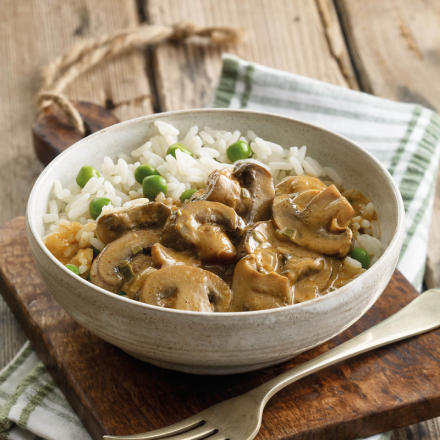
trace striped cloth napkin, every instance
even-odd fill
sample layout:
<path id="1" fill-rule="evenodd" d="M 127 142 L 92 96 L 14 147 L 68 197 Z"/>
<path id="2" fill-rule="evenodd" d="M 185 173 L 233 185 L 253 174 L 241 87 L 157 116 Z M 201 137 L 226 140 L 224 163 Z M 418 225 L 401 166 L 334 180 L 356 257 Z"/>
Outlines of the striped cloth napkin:
<path id="1" fill-rule="evenodd" d="M 40 360 L 28 341 L 16 356 L 0 373 L 0 439 L 17 440 L 91 440 L 90 436 L 76 414 L 68 403 Z"/>
<path id="2" fill-rule="evenodd" d="M 303 120 L 337 132 L 360 144 L 378 158 L 388 169 L 400 187 L 406 210 L 406 236 L 398 266 L 405 276 L 420 290 L 423 281 L 429 229 L 440 150 L 440 118 L 436 113 L 421 106 L 394 102 L 247 62 L 226 54 L 218 88 L 215 96 L 214 107 L 240 108 L 281 114 Z M 89 435 L 35 354 L 30 345 L 26 344 L 17 356 L 0 374 L 0 439 L 25 440 L 47 439 L 52 440 L 90 440 Z M 376 440 L 389 440 L 389 433 L 370 437 Z"/>

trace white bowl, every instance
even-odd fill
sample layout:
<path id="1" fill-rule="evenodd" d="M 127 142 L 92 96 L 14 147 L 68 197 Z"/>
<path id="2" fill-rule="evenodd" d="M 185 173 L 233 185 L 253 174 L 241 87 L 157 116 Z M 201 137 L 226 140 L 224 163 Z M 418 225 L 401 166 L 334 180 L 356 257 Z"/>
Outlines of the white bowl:
<path id="1" fill-rule="evenodd" d="M 55 299 L 75 320 L 93 333 L 137 358 L 158 366 L 198 374 L 224 374 L 245 372 L 280 363 L 337 335 L 356 321 L 374 304 L 387 285 L 394 271 L 402 244 L 404 231 L 404 207 L 398 188 L 387 171 L 374 157 L 357 145 L 342 136 L 306 123 L 276 115 L 237 110 L 217 109 L 197 109 L 152 115 L 124 122 L 103 130 L 80 141 L 52 161 L 41 174 L 30 195 L 26 216 L 28 236 L 38 270 L 49 291 Z M 243 313 L 199 313 L 160 308 L 126 299 L 97 287 L 75 275 L 54 258 L 42 242 L 43 219 L 55 178 L 67 185 L 74 180 L 79 169 L 85 164 L 98 167 L 106 154 L 114 158 L 118 152 L 128 153 L 141 145 L 157 131 L 153 124 L 157 120 L 162 120 L 175 125 L 183 134 L 194 125 L 245 132 L 251 128 L 263 138 L 287 147 L 307 145 L 309 154 L 322 164 L 336 169 L 344 177 L 344 187 L 360 189 L 374 204 L 378 213 L 385 250 L 377 263 L 359 277 L 342 288 L 317 299 L 283 308 Z"/>

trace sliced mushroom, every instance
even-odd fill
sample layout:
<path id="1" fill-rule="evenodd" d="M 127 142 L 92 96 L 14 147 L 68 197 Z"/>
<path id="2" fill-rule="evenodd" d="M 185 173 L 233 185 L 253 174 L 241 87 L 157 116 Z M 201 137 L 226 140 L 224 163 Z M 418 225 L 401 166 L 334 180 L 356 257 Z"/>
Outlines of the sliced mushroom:
<path id="1" fill-rule="evenodd" d="M 346 199 L 342 196 L 335 186 L 332 185 L 322 191 L 311 189 L 291 195 L 282 195 L 275 197 L 273 207 L 273 220 L 280 233 L 284 238 L 308 249 L 321 253 L 343 257 L 350 251 L 352 240 L 352 232 L 348 225 L 354 214 L 353 209 Z"/>
<path id="2" fill-rule="evenodd" d="M 301 247 L 290 241 L 284 241 L 279 239 L 274 228 L 272 220 L 268 222 L 260 222 L 249 229 L 237 248 L 237 258 L 251 254 L 256 255 L 270 255 L 271 250 L 281 256 L 281 263 L 274 270 L 288 279 L 293 292 L 294 302 L 302 302 L 308 299 L 314 298 L 326 292 L 333 274 L 333 260 L 342 261 Z"/>
<path id="3" fill-rule="evenodd" d="M 293 291 L 290 286 L 289 280 L 285 277 L 280 275 L 274 271 L 266 271 L 259 261 L 257 256 L 253 254 L 240 260 L 237 264 L 234 272 L 232 286 L 233 298 L 230 311 L 235 312 L 261 310 L 281 307 L 293 304 Z"/>
<path id="4" fill-rule="evenodd" d="M 139 300 L 140 291 L 145 281 L 151 274 L 157 270 L 153 266 L 152 257 L 141 254 L 141 255 L 134 257 L 130 262 L 133 274 L 132 278 L 126 281 L 124 280 L 120 283 L 116 285 L 106 283 L 99 274 L 99 257 L 94 260 L 90 274 L 90 281 L 94 284 L 104 289 L 114 293 L 122 291 L 126 293 L 128 298 L 135 300 Z"/>
<path id="5" fill-rule="evenodd" d="M 287 194 L 292 194 L 300 192 L 307 190 L 313 190 L 313 189 L 322 191 L 325 190 L 326 186 L 322 181 L 314 177 L 308 176 L 288 176 L 279 183 L 275 188 L 275 192 L 276 196 Z"/>
<path id="6" fill-rule="evenodd" d="M 143 254 L 134 257 L 130 262 L 132 268 L 133 274 L 133 278 L 123 283 L 120 290 L 126 293 L 128 298 L 138 301 L 139 299 L 140 292 L 147 278 L 153 273 L 157 270 L 153 267 L 153 262 L 152 257 Z"/>
<path id="7" fill-rule="evenodd" d="M 210 264 L 202 264 L 194 250 L 189 250 L 181 252 L 178 252 L 173 249 L 165 247 L 158 243 L 151 247 L 151 253 L 153 260 L 153 266 L 158 269 L 178 265 L 184 265 L 198 267 L 213 273 L 222 279 L 229 286 L 231 285 L 233 272 L 235 267 L 235 263 L 220 264 L 216 265 Z"/>
<path id="8" fill-rule="evenodd" d="M 294 303 L 300 303 L 320 296 L 327 290 L 329 282 L 333 272 L 332 257 L 325 257 L 321 255 L 316 255 L 316 257 L 311 257 L 299 258 L 293 255 L 285 255 L 285 262 L 281 274 L 288 278 L 294 291 Z"/>
<path id="9" fill-rule="evenodd" d="M 231 291 L 224 281 L 212 273 L 195 267 L 179 265 L 161 269 L 157 271 L 148 278 L 144 285 L 140 295 L 140 301 L 149 304 L 161 307 L 192 311 L 211 312 L 225 312 L 229 311 L 231 300 Z"/>
<path id="10" fill-rule="evenodd" d="M 182 211 L 189 203 L 187 203 L 184 207 L 170 215 L 165 224 L 162 231 L 161 238 L 160 242 L 166 247 L 175 249 L 176 251 L 183 252 L 187 250 L 193 248 L 187 241 L 183 240 L 180 236 L 176 231 L 176 226 L 178 218 L 178 211 L 180 215 Z"/>
<path id="11" fill-rule="evenodd" d="M 236 250 L 230 239 L 226 233 L 233 234 L 243 229 L 244 225 L 242 220 L 233 209 L 217 202 L 199 201 L 195 201 L 186 205 L 178 214 L 174 214 L 170 217 L 165 225 L 161 238 L 161 242 L 164 246 L 173 248 L 179 251 L 187 249 L 196 249 L 198 255 L 201 261 L 216 264 L 222 264 L 235 260 Z"/>
<path id="12" fill-rule="evenodd" d="M 271 208 L 275 193 L 272 176 L 265 168 L 253 163 L 245 162 L 236 165 L 232 174 L 232 176 L 238 180 L 242 189 L 240 200 L 246 211 L 241 214 L 247 224 L 270 219 L 271 212 Z M 249 197 L 245 197 L 246 193 L 246 189 L 249 193 Z M 237 208 L 241 211 L 240 207 Z"/>
<path id="13" fill-rule="evenodd" d="M 187 200 L 186 202 L 199 200 L 203 199 L 200 197 L 204 194 L 205 190 L 206 189 L 199 189 L 193 194 L 189 200 L 189 201 Z"/>
<path id="14" fill-rule="evenodd" d="M 292 255 L 293 254 L 300 258 L 307 258 L 320 255 L 318 253 L 302 248 L 293 242 L 280 239 L 273 221 L 266 221 L 257 223 L 247 229 L 245 234 L 243 234 L 237 247 L 237 260 L 247 255 L 255 253 L 259 249 L 273 248 L 282 254 Z"/>
<path id="15" fill-rule="evenodd" d="M 178 265 L 183 265 L 199 267 L 201 263 L 196 254 L 192 251 L 178 252 L 170 248 L 167 248 L 158 243 L 157 243 L 151 247 L 151 254 L 153 261 L 153 265 L 157 268 L 161 268 Z"/>
<path id="16" fill-rule="evenodd" d="M 152 267 L 153 261 L 150 255 L 151 246 L 158 242 L 160 237 L 160 231 L 142 230 L 128 233 L 106 246 L 93 263 L 91 271 L 91 282 L 105 289 L 116 293 L 120 291 L 123 283 L 133 281 L 138 274 L 148 267 Z M 140 259 L 142 253 L 147 254 Z"/>
<path id="17" fill-rule="evenodd" d="M 108 291 L 115 293 L 118 289 L 119 285 L 108 284 L 102 280 L 102 279 L 99 273 L 99 262 L 101 254 L 99 256 L 95 258 L 92 264 L 89 277 L 91 283 Z"/>
<path id="18" fill-rule="evenodd" d="M 130 231 L 154 228 L 161 228 L 165 223 L 171 213 L 171 208 L 163 203 L 154 202 L 150 202 L 107 214 L 100 217 L 97 223 L 96 233 L 98 237 L 103 243 L 107 244 L 115 240 Z"/>
<path id="19" fill-rule="evenodd" d="M 240 194 L 241 188 L 239 183 L 232 175 L 232 168 L 226 168 L 214 171 L 208 176 L 206 189 L 202 193 L 195 197 L 197 193 L 193 194 L 194 200 L 204 200 L 222 203 L 235 209 L 240 202 Z"/>
<path id="20" fill-rule="evenodd" d="M 239 260 L 247 255 L 252 254 L 258 249 L 276 247 L 280 242 L 276 236 L 272 221 L 266 221 L 262 222 L 258 222 L 246 229 L 246 231 L 242 236 L 237 246 L 237 253 L 236 258 Z"/>
<path id="21" fill-rule="evenodd" d="M 262 249 L 258 249 L 252 254 L 255 260 L 256 264 L 257 270 L 262 273 L 278 272 L 281 270 L 283 263 L 283 255 L 277 249 L 273 248 L 264 248 Z"/>
<path id="22" fill-rule="evenodd" d="M 216 265 L 206 264 L 202 264 L 201 268 L 208 271 L 213 273 L 223 280 L 231 288 L 233 274 L 235 267 L 235 262 L 230 263 Z"/>
<path id="23" fill-rule="evenodd" d="M 270 219 L 271 206 L 275 193 L 271 174 L 265 168 L 253 163 L 246 162 L 235 165 L 233 171 L 229 168 L 214 171 L 209 177 L 207 183 L 207 187 L 204 193 L 198 197 L 198 200 L 203 200 L 219 202 L 231 207 L 242 217 L 246 224 Z"/>

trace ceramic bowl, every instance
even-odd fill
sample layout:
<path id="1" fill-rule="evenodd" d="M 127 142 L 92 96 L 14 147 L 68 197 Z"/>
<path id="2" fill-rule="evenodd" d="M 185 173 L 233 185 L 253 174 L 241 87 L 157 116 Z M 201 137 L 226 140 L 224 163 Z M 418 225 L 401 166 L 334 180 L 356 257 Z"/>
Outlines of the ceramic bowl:
<path id="1" fill-rule="evenodd" d="M 374 157 L 357 145 L 342 136 L 300 121 L 275 115 L 247 111 L 220 109 L 197 109 L 152 115 L 120 123 L 83 139 L 53 160 L 40 175 L 30 195 L 26 216 L 28 236 L 38 270 L 48 290 L 70 316 L 93 333 L 137 358 L 158 366 L 198 374 L 224 374 L 245 372 L 280 363 L 333 337 L 358 320 L 376 301 L 387 285 L 394 271 L 402 244 L 404 229 L 404 211 L 401 196 L 389 173 Z M 160 119 L 174 125 L 184 134 L 193 125 L 246 132 L 250 128 L 264 138 L 287 147 L 307 145 L 309 155 L 317 159 L 321 164 L 335 168 L 344 178 L 344 188 L 358 188 L 372 201 L 377 209 L 385 251 L 376 264 L 359 277 L 342 288 L 314 300 L 278 309 L 239 313 L 217 313 L 213 314 L 165 309 L 133 301 L 108 292 L 74 275 L 49 253 L 42 241 L 44 228 L 42 219 L 55 178 L 67 185 L 74 180 L 79 169 L 85 164 L 98 167 L 106 154 L 115 158 L 118 152 L 130 153 L 157 132 L 153 122 Z"/>

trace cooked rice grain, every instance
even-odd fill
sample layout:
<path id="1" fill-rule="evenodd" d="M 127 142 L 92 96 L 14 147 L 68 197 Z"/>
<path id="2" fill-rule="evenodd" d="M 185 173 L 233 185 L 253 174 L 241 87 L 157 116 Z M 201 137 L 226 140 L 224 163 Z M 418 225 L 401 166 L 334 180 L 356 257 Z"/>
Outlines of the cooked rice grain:
<path id="1" fill-rule="evenodd" d="M 307 154 L 307 146 L 284 148 L 280 145 L 261 138 L 252 130 L 243 133 L 238 130 L 231 132 L 204 127 L 193 126 L 179 140 L 180 130 L 162 120 L 154 123 L 158 133 L 128 155 L 120 152 L 115 160 L 106 156 L 98 170 L 101 174 L 100 178 L 92 177 L 82 189 L 74 182 L 64 189 L 60 181 L 55 181 L 48 207 L 48 211 L 43 217 L 47 235 L 59 231 L 75 220 L 85 225 L 74 238 L 80 248 L 91 245 L 101 251 L 105 245 L 95 237 L 96 220 L 92 219 L 89 212 L 89 204 L 95 197 L 107 197 L 112 203 L 104 207 L 101 215 L 150 201 L 143 197 L 142 186 L 134 179 L 134 173 L 139 165 L 147 163 L 155 168 L 168 182 L 167 194 L 160 193 L 155 200 L 170 205 L 180 206 L 180 196 L 187 188 L 199 189 L 204 187 L 210 173 L 214 170 L 234 166 L 227 158 L 226 151 L 230 145 L 239 140 L 249 143 L 253 154 L 252 158 L 237 162 L 252 162 L 264 167 L 271 173 L 276 184 L 288 175 L 308 175 L 321 178 L 327 177 L 324 181 L 331 181 L 339 187 L 343 184 L 342 177 L 332 168 L 323 166 Z M 355 218 L 352 223 L 355 237 L 355 245 L 363 247 L 370 255 L 372 265 L 381 255 L 380 229 L 379 224 L 374 218 L 374 205 L 369 202 L 362 217 Z M 194 157 L 189 156 L 177 149 L 175 158 L 166 154 L 169 146 L 179 141 L 193 153 Z M 356 261 L 346 256 L 345 263 L 357 267 Z"/>

